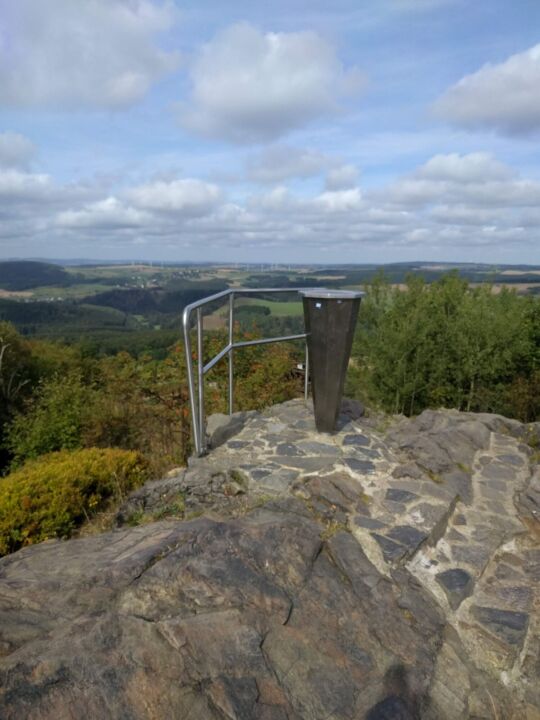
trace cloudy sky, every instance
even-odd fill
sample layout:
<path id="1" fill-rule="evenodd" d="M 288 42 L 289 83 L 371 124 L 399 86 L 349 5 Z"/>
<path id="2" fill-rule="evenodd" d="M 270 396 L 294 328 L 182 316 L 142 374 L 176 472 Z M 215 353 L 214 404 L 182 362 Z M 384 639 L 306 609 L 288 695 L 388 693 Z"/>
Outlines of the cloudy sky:
<path id="1" fill-rule="evenodd" d="M 225 0 L 0 0 L 0 258 L 23 257 L 290 262 L 379 262 L 427 260 L 540 263 L 540 0 L 274 0 L 270 3 Z"/>

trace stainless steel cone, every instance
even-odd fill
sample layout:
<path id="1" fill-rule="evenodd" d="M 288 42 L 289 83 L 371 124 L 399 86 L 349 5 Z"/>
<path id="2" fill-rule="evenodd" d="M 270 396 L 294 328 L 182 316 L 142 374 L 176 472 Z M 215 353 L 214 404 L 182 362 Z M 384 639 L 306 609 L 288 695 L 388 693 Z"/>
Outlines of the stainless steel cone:
<path id="1" fill-rule="evenodd" d="M 331 432 L 335 430 L 343 393 L 344 384 L 360 303 L 364 293 L 359 292 L 319 289 L 310 289 L 300 293 L 303 297 L 303 306 L 309 356 L 309 361 L 316 428 L 320 432 Z"/>

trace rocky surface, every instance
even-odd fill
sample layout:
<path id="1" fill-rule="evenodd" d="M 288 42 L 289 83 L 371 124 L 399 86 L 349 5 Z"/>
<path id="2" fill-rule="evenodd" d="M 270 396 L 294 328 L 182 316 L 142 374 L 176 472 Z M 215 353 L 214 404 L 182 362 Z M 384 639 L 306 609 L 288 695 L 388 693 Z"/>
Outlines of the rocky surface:
<path id="1" fill-rule="evenodd" d="M 0 718 L 184 718 L 191 720 L 400 720 L 456 720 L 460 719 L 533 720 L 540 718 L 540 474 L 537 468 L 539 429 L 495 416 L 426 411 L 415 420 L 363 418 L 354 403 L 348 405 L 335 435 L 317 435 L 309 408 L 297 400 L 260 413 L 211 420 L 213 451 L 163 480 L 148 484 L 128 498 L 118 515 L 119 529 L 104 535 L 31 547 L 0 560 Z"/>

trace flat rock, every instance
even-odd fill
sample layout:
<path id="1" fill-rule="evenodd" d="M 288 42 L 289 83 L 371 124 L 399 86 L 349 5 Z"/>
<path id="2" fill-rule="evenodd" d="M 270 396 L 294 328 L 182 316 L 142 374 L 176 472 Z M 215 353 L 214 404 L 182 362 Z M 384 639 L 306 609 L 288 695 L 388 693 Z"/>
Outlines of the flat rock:
<path id="1" fill-rule="evenodd" d="M 472 615 L 485 627 L 508 644 L 522 646 L 527 631 L 529 620 L 529 616 L 527 613 L 505 610 L 490 607 L 474 606 L 471 609 Z"/>
<path id="2" fill-rule="evenodd" d="M 472 594 L 474 586 L 474 580 L 468 572 L 459 568 L 452 568 L 437 574 L 436 579 L 443 588 L 447 596 L 451 608 L 456 611 L 462 601 Z"/>
<path id="3" fill-rule="evenodd" d="M 352 458 L 346 457 L 342 459 L 342 463 L 345 465 L 355 473 L 366 474 L 372 473 L 375 469 L 374 465 L 371 461 L 367 460 L 363 460 L 356 458 Z"/>
<path id="4" fill-rule="evenodd" d="M 413 501 L 419 499 L 419 496 L 415 493 L 406 490 L 393 488 L 389 488 L 386 492 L 385 498 L 390 501 L 408 503 Z"/>

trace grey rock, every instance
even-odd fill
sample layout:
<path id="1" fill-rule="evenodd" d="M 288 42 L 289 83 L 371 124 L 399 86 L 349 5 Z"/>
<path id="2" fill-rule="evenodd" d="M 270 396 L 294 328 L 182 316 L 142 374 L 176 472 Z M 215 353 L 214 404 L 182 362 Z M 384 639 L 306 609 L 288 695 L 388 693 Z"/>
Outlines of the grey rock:
<path id="1" fill-rule="evenodd" d="M 373 518 L 366 516 L 360 515 L 354 516 L 354 524 L 360 527 L 367 529 L 373 530 L 382 529 L 386 527 L 385 523 Z"/>
<path id="2" fill-rule="evenodd" d="M 374 472 L 375 468 L 374 464 L 368 460 L 361 460 L 357 458 L 349 458 L 347 457 L 342 460 L 342 463 L 352 470 L 353 472 L 363 474 L 369 474 Z"/>
<path id="3" fill-rule="evenodd" d="M 369 447 L 370 441 L 368 437 L 359 433 L 354 434 L 349 434 L 344 436 L 343 441 L 343 446 L 358 446 Z"/>
<path id="4" fill-rule="evenodd" d="M 510 645 L 522 645 L 527 631 L 529 620 L 529 616 L 527 613 L 503 610 L 497 608 L 478 606 L 471 607 L 471 614 L 485 627 L 492 632 L 498 637 Z"/>
<path id="5" fill-rule="evenodd" d="M 472 594 L 474 587 L 474 581 L 470 574 L 464 570 L 459 568 L 454 568 L 441 572 L 436 575 L 436 579 L 443 588 L 447 596 L 451 609 L 456 610 L 464 600 Z"/>
<path id="6" fill-rule="evenodd" d="M 498 455 L 496 459 L 500 462 L 512 465 L 516 467 L 523 467 L 525 464 L 525 460 L 518 455 L 502 454 L 504 455 Z"/>
<path id="7" fill-rule="evenodd" d="M 372 532 L 371 535 L 377 542 L 381 548 L 384 558 L 388 563 L 403 558 L 407 553 L 407 548 L 401 544 L 381 534 Z"/>
<path id="8" fill-rule="evenodd" d="M 343 398 L 341 404 L 340 410 L 340 414 L 346 417 L 350 420 L 356 420 L 364 416 L 365 410 L 363 405 L 358 401 L 353 399 L 347 398 Z"/>
<path id="9" fill-rule="evenodd" d="M 264 508 L 232 523 L 201 519 L 187 523 L 159 523 L 119 533 L 60 544 L 61 553 L 46 545 L 2 563 L 2 577 L 6 588 L 17 588 L 4 612 L 20 610 L 17 623 L 1 624 L 3 637 L 14 643 L 10 653 L 0 660 L 0 715 L 7 719 L 27 717 L 54 719 L 68 712 L 74 717 L 190 717 L 209 720 L 231 717 L 260 720 L 276 717 L 320 720 L 331 715 L 338 720 L 366 714 L 386 687 L 383 677 L 389 665 L 407 662 L 413 687 L 430 680 L 441 628 L 413 629 L 401 609 L 392 586 L 367 559 L 358 543 L 346 532 L 333 536 L 321 552 L 321 526 L 282 503 L 277 511 Z M 22 611 L 32 596 L 39 608 L 30 627 L 33 635 L 19 636 L 29 622 Z M 29 585 L 20 582 L 27 571 L 34 578 Z M 371 690 L 363 697 L 357 690 L 364 687 Z"/>
<path id="10" fill-rule="evenodd" d="M 528 578 L 535 583 L 540 583 L 540 549 L 531 549 L 524 552 L 525 562 L 524 570 Z"/>
<path id="11" fill-rule="evenodd" d="M 407 478 L 420 479 L 424 477 L 425 473 L 420 469 L 416 463 L 409 462 L 396 466 L 392 472 L 392 476 L 397 479 L 398 478 Z"/>
<path id="12" fill-rule="evenodd" d="M 480 484 L 480 491 L 483 497 L 492 500 L 499 501 L 505 497 L 500 493 L 505 492 L 493 486 L 493 483 L 488 484 Z"/>
<path id="13" fill-rule="evenodd" d="M 358 446 L 348 446 L 349 454 L 350 452 L 353 457 L 357 457 L 359 459 L 381 459 L 381 452 L 373 448 L 370 448 Z"/>
<path id="14" fill-rule="evenodd" d="M 496 586 L 490 589 L 490 593 L 508 608 L 526 612 L 530 611 L 534 597 L 533 591 L 531 587 L 522 585 L 511 585 L 509 586 Z"/>
<path id="15" fill-rule="evenodd" d="M 510 467 L 506 464 L 492 462 L 483 468 L 482 472 L 483 476 L 488 482 L 492 480 L 498 479 L 506 481 L 512 480 L 515 476 L 516 470 L 512 467 Z"/>
<path id="16" fill-rule="evenodd" d="M 218 413 L 212 415 L 208 417 L 206 425 L 206 432 L 208 440 L 208 448 L 217 448 L 242 430 L 249 419 L 258 414 L 254 411 L 233 413 L 231 416 Z"/>
<path id="17" fill-rule="evenodd" d="M 453 469 L 443 473 L 442 478 L 447 488 L 454 494 L 458 495 L 462 502 L 468 504 L 472 504 L 473 496 L 471 481 L 471 477 L 468 473 L 458 469 Z"/>
<path id="18" fill-rule="evenodd" d="M 284 456 L 275 455 L 272 459 L 274 462 L 287 467 L 295 468 L 309 472 L 320 471 L 328 469 L 332 467 L 335 461 L 335 457 L 319 456 L 306 457 Z"/>
<path id="19" fill-rule="evenodd" d="M 451 547 L 453 560 L 459 563 L 463 562 L 468 564 L 480 572 L 487 564 L 491 556 L 491 550 L 489 546 L 482 545 L 473 543 L 461 544 L 456 543 Z"/>
<path id="20" fill-rule="evenodd" d="M 490 430 L 481 420 L 475 419 L 477 420 L 465 420 L 459 423 L 457 427 L 458 431 L 468 439 L 476 449 L 480 449 L 489 447 L 490 435 Z"/>
<path id="21" fill-rule="evenodd" d="M 524 581 L 525 575 L 523 569 L 519 568 L 519 564 L 515 565 L 510 565 L 505 562 L 499 561 L 494 571 L 494 576 L 496 580 L 507 582 L 517 582 Z"/>
<path id="22" fill-rule="evenodd" d="M 276 472 L 271 472 L 258 479 L 257 484 L 257 488 L 261 490 L 267 490 L 273 493 L 286 493 L 298 476 L 299 474 L 295 471 L 283 469 Z"/>
<path id="23" fill-rule="evenodd" d="M 427 538 L 427 534 L 414 527 L 405 525 L 398 525 L 390 530 L 387 534 L 387 537 L 405 546 L 410 554 L 414 553 L 418 548 Z"/>
<path id="24" fill-rule="evenodd" d="M 404 504 L 388 500 L 383 500 L 383 506 L 385 510 L 398 518 L 398 519 L 405 514 L 407 509 Z"/>
<path id="25" fill-rule="evenodd" d="M 305 455 L 323 455 L 329 457 L 337 457 L 340 453 L 340 449 L 333 445 L 326 443 L 308 440 L 304 440 L 297 443 L 297 445 Z"/>
<path id="26" fill-rule="evenodd" d="M 147 483 L 142 487 L 131 493 L 121 505 L 117 511 L 115 520 L 118 525 L 122 525 L 130 521 L 131 517 L 142 512 L 151 512 L 158 509 L 163 506 L 178 500 L 179 496 L 184 492 L 186 472 L 183 470 L 178 475 Z"/>
<path id="27" fill-rule="evenodd" d="M 389 488 L 386 493 L 385 497 L 389 500 L 396 502 L 401 502 L 408 503 L 414 500 L 418 499 L 418 495 L 412 492 L 406 490 L 393 488 Z"/>
<path id="28" fill-rule="evenodd" d="M 279 443 L 276 448 L 276 454 L 282 456 L 299 456 L 304 455 L 304 452 L 295 445 L 291 443 Z"/>
<path id="29" fill-rule="evenodd" d="M 262 480 L 273 472 L 271 468 L 263 468 L 255 467 L 251 468 L 248 466 L 243 466 L 249 473 L 253 480 L 258 481 Z"/>

